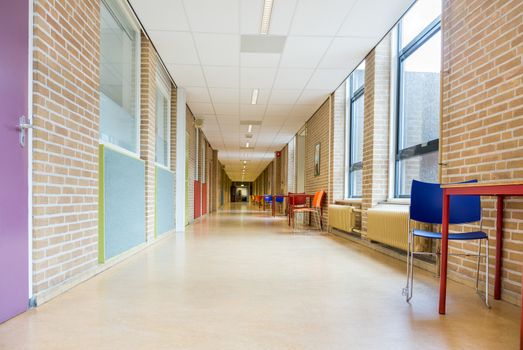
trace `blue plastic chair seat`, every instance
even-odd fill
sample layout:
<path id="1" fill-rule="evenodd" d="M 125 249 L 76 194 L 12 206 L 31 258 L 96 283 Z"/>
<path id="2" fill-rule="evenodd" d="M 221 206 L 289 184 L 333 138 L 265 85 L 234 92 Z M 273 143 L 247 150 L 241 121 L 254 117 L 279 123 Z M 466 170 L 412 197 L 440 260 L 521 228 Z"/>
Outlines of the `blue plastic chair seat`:
<path id="1" fill-rule="evenodd" d="M 484 232 L 480 231 L 473 231 L 475 232 L 455 233 L 449 233 L 448 240 L 472 240 L 487 239 L 488 235 Z M 433 232 L 416 229 L 413 229 L 413 235 L 415 236 L 433 239 L 441 239 L 441 233 L 437 232 Z"/>

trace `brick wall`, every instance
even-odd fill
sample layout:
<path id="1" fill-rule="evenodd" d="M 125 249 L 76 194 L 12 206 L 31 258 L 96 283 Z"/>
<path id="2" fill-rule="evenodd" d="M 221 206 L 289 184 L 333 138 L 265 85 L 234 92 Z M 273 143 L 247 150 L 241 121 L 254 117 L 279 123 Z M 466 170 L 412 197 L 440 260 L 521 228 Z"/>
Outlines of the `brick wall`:
<path id="1" fill-rule="evenodd" d="M 194 117 L 190 109 L 187 106 L 186 111 L 186 126 L 187 138 L 186 142 L 189 146 L 189 152 L 188 169 L 187 167 L 188 175 L 188 190 L 187 188 L 188 196 L 188 205 L 189 207 L 187 211 L 189 214 L 189 223 L 194 222 L 194 186 L 196 166 L 196 130 L 194 126 Z"/>
<path id="2" fill-rule="evenodd" d="M 364 108 L 364 130 L 363 153 L 362 194 L 362 209 L 366 210 L 374 206 L 379 202 L 387 199 L 388 189 L 389 148 L 390 92 L 390 73 L 391 51 L 390 35 L 387 35 L 368 55 L 365 60 L 365 85 Z M 362 231 L 366 232 L 367 224 L 367 216 L 364 210 L 362 217 Z"/>
<path id="3" fill-rule="evenodd" d="M 37 296 L 97 266 L 98 249 L 98 149 L 99 127 L 99 57 L 100 53 L 99 18 L 100 6 L 99 1 L 92 0 L 69 2 L 58 2 L 47 0 L 34 0 L 33 111 L 34 135 L 33 142 L 33 291 Z"/>
<path id="4" fill-rule="evenodd" d="M 177 134 L 176 136 L 177 128 L 177 88 L 171 83 L 171 102 L 170 140 L 170 169 L 175 173 L 174 178 L 174 192 L 175 198 L 173 207 L 174 217 L 176 217 L 177 196 L 176 189 L 176 156 Z"/>
<path id="5" fill-rule="evenodd" d="M 296 165 L 295 161 L 296 143 L 296 139 L 295 137 L 286 145 L 287 151 L 287 192 L 296 192 L 296 178 L 295 169 Z"/>
<path id="6" fill-rule="evenodd" d="M 306 123 L 305 150 L 305 192 L 311 194 L 321 190 L 328 191 L 329 183 L 329 151 L 330 145 L 329 121 L 331 110 L 329 97 Z M 318 143 L 320 144 L 320 172 L 319 176 L 315 176 L 314 171 L 314 164 L 315 148 Z M 328 193 L 323 203 L 323 225 L 327 228 L 328 220 L 328 212 L 327 208 L 329 200 Z"/>
<path id="7" fill-rule="evenodd" d="M 145 171 L 145 236 L 147 241 L 154 239 L 155 225 L 155 159 L 156 125 L 156 92 L 157 60 L 155 51 L 152 44 L 142 32 L 141 39 L 141 58 L 140 62 L 141 66 L 140 93 L 140 157 L 144 161 Z"/>
<path id="8" fill-rule="evenodd" d="M 346 84 L 342 84 L 332 95 L 332 110 L 331 112 L 332 118 L 330 134 L 330 152 L 329 150 L 330 161 L 329 198 L 329 202 L 333 204 L 336 200 L 345 199 L 345 160 L 346 108 Z"/>
<path id="9" fill-rule="evenodd" d="M 523 73 L 522 67 L 523 45 L 521 30 L 523 26 L 523 2 L 517 0 L 495 1 L 462 0 L 458 1 L 444 0 L 442 17 L 443 39 L 443 100 L 441 151 L 442 162 L 447 164 L 442 170 L 442 182 L 450 182 L 477 179 L 483 182 L 523 180 Z M 502 298 L 520 304 L 521 264 L 523 260 L 523 203 L 522 199 L 506 198 L 505 205 Z M 452 278 L 472 282 L 474 268 L 471 260 L 453 257 L 449 261 Z M 495 202 L 491 199 L 483 199 L 483 227 L 491 237 L 495 237 Z M 451 252 L 474 251 L 474 245 L 451 243 Z M 491 268 L 494 263 L 494 250 L 491 245 Z"/>

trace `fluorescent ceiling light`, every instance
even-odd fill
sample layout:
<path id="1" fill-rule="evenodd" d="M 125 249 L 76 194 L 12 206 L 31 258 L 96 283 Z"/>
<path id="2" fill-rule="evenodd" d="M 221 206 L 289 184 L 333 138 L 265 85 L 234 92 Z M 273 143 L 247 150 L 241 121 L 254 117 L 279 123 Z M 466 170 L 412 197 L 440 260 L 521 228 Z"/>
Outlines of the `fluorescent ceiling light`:
<path id="1" fill-rule="evenodd" d="M 248 148 L 249 148 L 250 144 L 251 143 L 247 142 L 245 147 Z"/>
<path id="2" fill-rule="evenodd" d="M 259 91 L 258 89 L 253 89 L 252 94 L 251 100 L 251 104 L 255 105 L 256 104 L 257 104 L 258 95 Z"/>
<path id="3" fill-rule="evenodd" d="M 264 2 L 262 19 L 260 31 L 260 34 L 266 35 L 268 34 L 270 22 L 273 3 L 273 0 L 265 0 Z"/>
<path id="4" fill-rule="evenodd" d="M 248 127 L 248 133 L 251 133 L 252 131 L 252 125 L 251 123 Z"/>
<path id="5" fill-rule="evenodd" d="M 243 164 L 246 164 L 248 162 L 245 160 L 244 159 Z"/>

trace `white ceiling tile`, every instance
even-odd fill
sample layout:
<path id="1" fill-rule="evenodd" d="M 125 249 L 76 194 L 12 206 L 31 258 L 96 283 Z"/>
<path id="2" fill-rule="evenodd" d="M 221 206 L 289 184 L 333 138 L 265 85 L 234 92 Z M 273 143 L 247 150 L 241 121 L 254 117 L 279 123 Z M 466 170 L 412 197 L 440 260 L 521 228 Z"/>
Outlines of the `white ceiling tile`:
<path id="1" fill-rule="evenodd" d="M 198 56 L 196 52 L 191 34 L 187 32 L 151 31 L 148 33 L 155 46 L 161 54 L 162 60 L 167 64 L 199 64 Z"/>
<path id="2" fill-rule="evenodd" d="M 270 68 L 240 68 L 240 85 L 242 89 L 257 88 L 261 89 L 266 88 L 268 89 L 272 87 L 274 80 L 276 69 Z"/>
<path id="3" fill-rule="evenodd" d="M 302 90 L 279 90 L 275 89 L 271 91 L 270 104 L 294 104 L 298 98 L 301 93 Z"/>
<path id="4" fill-rule="evenodd" d="M 238 89 L 216 88 L 211 88 L 209 89 L 210 91 L 211 97 L 214 103 L 228 103 L 226 104 L 233 103 L 238 104 L 239 102 L 240 96 L 240 90 Z"/>
<path id="5" fill-rule="evenodd" d="M 239 0 L 222 0 L 218 1 L 200 0 L 184 0 L 185 9 L 187 14 L 192 31 L 196 32 L 229 33 L 235 34 L 239 33 Z"/>
<path id="6" fill-rule="evenodd" d="M 177 65 L 167 64 L 167 68 L 173 77 L 177 86 L 184 87 L 192 86 L 195 87 L 205 87 L 206 85 L 201 66 L 197 65 Z"/>
<path id="7" fill-rule="evenodd" d="M 271 20 L 269 30 L 269 34 L 274 35 L 286 35 L 288 34 L 295 9 L 297 0 L 286 0 L 284 1 L 276 1 L 273 3 L 273 7 L 271 15 Z"/>
<path id="8" fill-rule="evenodd" d="M 287 69 L 280 69 L 277 74 L 276 79 L 274 86 L 275 89 L 303 89 L 314 71 L 311 69 Z"/>
<path id="9" fill-rule="evenodd" d="M 148 31 L 155 30 L 178 31 L 188 31 L 189 29 L 184 12 L 183 5 L 181 0 L 131 0 L 131 3 L 136 12 L 140 14 L 140 20 L 148 29 Z"/>
<path id="10" fill-rule="evenodd" d="M 259 105 L 244 104 L 240 105 L 240 119 L 243 120 L 261 120 L 263 117 L 265 113 L 266 106 L 264 105 Z"/>
<path id="11" fill-rule="evenodd" d="M 327 68 L 338 69 L 342 68 L 351 71 L 361 62 L 368 53 L 374 40 L 366 38 L 356 38 L 340 37 L 334 39 L 333 43 L 320 63 L 319 68 Z"/>
<path id="12" fill-rule="evenodd" d="M 200 103 L 194 102 L 192 103 L 188 103 L 191 110 L 195 115 L 202 114 L 210 114 L 215 113 L 213 109 L 212 104 L 208 103 Z"/>
<path id="13" fill-rule="evenodd" d="M 185 90 L 186 90 L 187 98 L 187 102 L 197 102 L 210 103 L 211 101 L 206 87 L 186 87 Z"/>
<path id="14" fill-rule="evenodd" d="M 239 35 L 216 34 L 212 33 L 195 33 L 194 36 L 198 52 L 203 65 L 230 66 L 235 66 L 239 65 Z"/>
<path id="15" fill-rule="evenodd" d="M 255 53 L 242 52 L 240 55 L 240 63 L 241 67 L 257 67 L 276 68 L 278 65 L 280 60 L 281 54 L 273 53 Z"/>
<path id="16" fill-rule="evenodd" d="M 214 108 L 215 110 L 217 115 L 238 115 L 239 109 L 237 104 L 232 103 L 228 104 L 220 103 L 214 103 Z"/>
<path id="17" fill-rule="evenodd" d="M 241 34 L 260 34 L 261 19 L 263 10 L 264 0 L 250 0 L 248 1 L 240 1 L 240 30 Z"/>
<path id="18" fill-rule="evenodd" d="M 291 30 L 291 35 L 334 36 L 342 24 L 346 15 L 353 6 L 356 0 L 325 0 L 321 1 L 313 0 L 301 0 L 298 4 Z"/>
<path id="19" fill-rule="evenodd" d="M 281 104 L 275 105 L 277 104 L 270 104 L 267 106 L 267 110 L 266 112 L 267 114 L 284 116 L 289 114 L 292 110 L 293 106 L 292 104 L 287 105 Z"/>
<path id="20" fill-rule="evenodd" d="M 224 67 L 208 66 L 204 66 L 204 71 L 207 82 L 209 87 L 239 88 L 239 68 L 235 67 Z"/>
<path id="21" fill-rule="evenodd" d="M 307 86 L 307 89 L 321 89 L 333 91 L 345 80 L 348 74 L 348 70 L 332 69 L 319 69 L 316 70 Z"/>
<path id="22" fill-rule="evenodd" d="M 358 1 L 347 17 L 343 25 L 338 33 L 341 36 L 349 36 L 370 37 L 375 39 L 379 39 L 385 35 L 392 27 L 400 16 L 404 13 L 415 0 L 367 0 L 365 1 Z M 372 21 L 367 17 L 366 14 L 372 14 Z"/>
<path id="23" fill-rule="evenodd" d="M 281 67 L 302 68 L 315 68 L 326 51 L 333 38 L 327 37 L 293 37 L 292 36 L 287 38 L 285 47 L 280 64 Z"/>
<path id="24" fill-rule="evenodd" d="M 331 92 L 331 90 L 304 90 L 297 102 L 297 104 L 301 104 L 308 105 L 306 104 L 317 105 L 323 103 L 329 96 Z"/>

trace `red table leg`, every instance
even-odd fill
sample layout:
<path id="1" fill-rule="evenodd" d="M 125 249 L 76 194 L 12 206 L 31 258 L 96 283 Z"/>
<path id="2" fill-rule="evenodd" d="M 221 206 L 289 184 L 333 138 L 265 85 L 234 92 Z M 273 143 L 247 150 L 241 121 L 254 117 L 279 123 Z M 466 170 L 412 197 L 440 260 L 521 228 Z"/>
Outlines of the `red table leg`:
<path id="1" fill-rule="evenodd" d="M 443 196 L 442 229 L 441 252 L 441 259 L 440 282 L 439 309 L 439 314 L 446 314 L 446 293 L 447 271 L 448 247 L 449 213 L 449 196 L 447 195 L 445 190 L 443 190 Z"/>
<path id="2" fill-rule="evenodd" d="M 501 299 L 501 280 L 502 258 L 502 252 L 503 230 L 503 203 L 504 197 L 500 194 L 497 198 L 497 203 L 496 210 L 497 208 L 496 231 L 496 246 L 495 269 L 494 294 L 494 299 Z"/>

